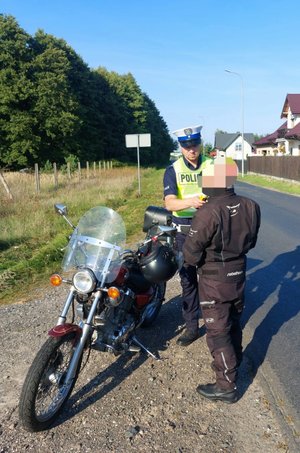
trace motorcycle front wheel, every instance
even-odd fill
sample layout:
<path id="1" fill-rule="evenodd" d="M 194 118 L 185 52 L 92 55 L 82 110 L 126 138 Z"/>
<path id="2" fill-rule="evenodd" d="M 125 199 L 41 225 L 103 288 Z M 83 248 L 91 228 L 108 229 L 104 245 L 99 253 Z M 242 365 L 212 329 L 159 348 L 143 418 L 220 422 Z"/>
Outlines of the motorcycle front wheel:
<path id="1" fill-rule="evenodd" d="M 41 431 L 49 428 L 63 408 L 71 393 L 77 379 L 79 373 L 82 357 L 80 358 L 74 379 L 66 386 L 64 382 L 74 350 L 76 341 L 75 332 L 63 337 L 55 338 L 51 337 L 46 341 L 37 354 L 27 374 L 21 393 L 19 407 L 19 416 L 21 423 L 26 430 L 34 432 Z"/>

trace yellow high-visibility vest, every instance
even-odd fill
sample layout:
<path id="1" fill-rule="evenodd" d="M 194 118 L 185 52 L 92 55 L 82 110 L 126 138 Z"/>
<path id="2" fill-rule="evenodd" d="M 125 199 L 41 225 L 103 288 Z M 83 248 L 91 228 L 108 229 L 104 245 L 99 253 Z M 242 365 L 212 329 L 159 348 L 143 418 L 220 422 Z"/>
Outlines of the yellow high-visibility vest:
<path id="1" fill-rule="evenodd" d="M 204 168 L 208 165 L 213 165 L 212 159 L 202 156 L 202 162 L 199 168 L 194 170 L 189 169 L 186 165 L 182 156 L 172 164 L 175 171 L 178 191 L 177 199 L 184 199 L 196 196 L 200 196 L 203 194 L 201 184 L 201 174 Z M 196 212 L 196 208 L 190 207 L 177 211 L 173 211 L 172 214 L 176 217 L 192 218 Z"/>

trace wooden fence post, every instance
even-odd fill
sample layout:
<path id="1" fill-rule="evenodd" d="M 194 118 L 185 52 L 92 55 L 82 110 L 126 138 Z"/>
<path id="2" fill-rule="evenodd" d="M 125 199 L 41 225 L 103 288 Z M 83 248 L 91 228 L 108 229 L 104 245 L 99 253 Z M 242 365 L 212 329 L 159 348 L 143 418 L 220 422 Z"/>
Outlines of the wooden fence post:
<path id="1" fill-rule="evenodd" d="M 53 163 L 54 177 L 54 184 L 56 190 L 58 187 L 58 179 L 57 164 L 55 163 Z"/>
<path id="2" fill-rule="evenodd" d="M 95 179 L 96 176 L 96 163 L 94 160 L 93 165 L 93 175 Z"/>
<path id="3" fill-rule="evenodd" d="M 8 196 L 12 201 L 13 197 L 13 196 L 5 179 L 1 171 L 0 172 L 0 179 L 8 195 Z"/>
<path id="4" fill-rule="evenodd" d="M 86 165 L 87 178 L 88 180 L 90 176 L 89 169 L 89 163 L 87 160 Z"/>
<path id="5" fill-rule="evenodd" d="M 36 191 L 39 195 L 40 191 L 40 181 L 39 168 L 37 163 L 35 163 L 35 183 Z"/>
<path id="6" fill-rule="evenodd" d="M 78 175 L 79 181 L 81 178 L 81 165 L 79 161 L 78 163 Z"/>
<path id="7" fill-rule="evenodd" d="M 68 180 L 71 180 L 71 171 L 70 162 L 67 162 L 67 172 Z"/>

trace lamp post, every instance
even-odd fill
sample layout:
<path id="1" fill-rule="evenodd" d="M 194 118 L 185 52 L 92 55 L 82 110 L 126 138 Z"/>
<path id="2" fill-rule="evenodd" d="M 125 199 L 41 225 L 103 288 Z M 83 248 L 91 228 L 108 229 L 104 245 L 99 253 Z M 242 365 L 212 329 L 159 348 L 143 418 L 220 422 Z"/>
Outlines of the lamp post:
<path id="1" fill-rule="evenodd" d="M 203 131 L 204 123 L 204 117 L 202 115 L 198 115 L 198 116 L 201 120 L 202 122 L 201 137 L 201 141 L 203 149 L 203 155 L 204 153 L 204 139 L 202 129 Z"/>
<path id="2" fill-rule="evenodd" d="M 243 78 L 240 73 L 235 72 L 230 70 L 225 69 L 225 72 L 235 75 L 239 77 L 241 82 L 241 110 L 242 130 L 242 177 L 244 177 L 244 85 Z"/>

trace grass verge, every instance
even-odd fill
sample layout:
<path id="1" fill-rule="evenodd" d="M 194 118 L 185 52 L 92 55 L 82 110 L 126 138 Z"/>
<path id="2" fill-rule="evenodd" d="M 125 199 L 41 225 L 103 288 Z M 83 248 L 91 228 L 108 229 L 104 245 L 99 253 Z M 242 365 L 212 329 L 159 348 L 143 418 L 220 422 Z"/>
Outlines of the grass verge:
<path id="1" fill-rule="evenodd" d="M 250 175 L 247 174 L 243 177 L 239 176 L 238 181 L 244 182 L 255 185 L 264 187 L 272 190 L 276 190 L 282 192 L 294 195 L 300 195 L 300 183 L 277 179 L 271 177 L 252 174 Z"/>

